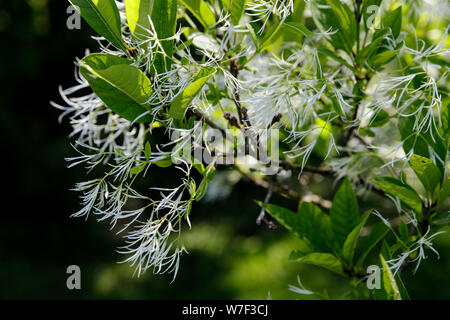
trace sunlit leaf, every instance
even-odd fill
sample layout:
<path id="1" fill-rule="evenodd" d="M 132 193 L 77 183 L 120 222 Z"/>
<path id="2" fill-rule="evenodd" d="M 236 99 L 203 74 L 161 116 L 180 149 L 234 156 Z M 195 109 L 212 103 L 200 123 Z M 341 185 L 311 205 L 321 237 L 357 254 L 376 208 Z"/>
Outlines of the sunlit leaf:
<path id="1" fill-rule="evenodd" d="M 114 0 L 68 0 L 72 5 L 95 31 L 112 43 L 116 47 L 121 49 L 125 52 L 127 52 L 128 48 L 122 38 L 121 31 L 121 23 L 118 9 Z"/>
<path id="2" fill-rule="evenodd" d="M 384 177 L 382 178 L 376 178 L 370 179 L 373 183 L 377 185 L 387 193 L 397 197 L 404 203 L 414 210 L 418 215 L 422 215 L 422 202 L 417 192 L 407 185 L 398 180 L 394 178 L 388 177 Z"/>
<path id="3" fill-rule="evenodd" d="M 89 83 L 92 89 L 105 104 L 113 111 L 129 121 L 146 122 L 151 121 L 152 117 L 148 115 L 142 117 L 149 107 L 146 103 L 150 97 L 152 92 L 151 82 L 141 70 L 131 65 L 127 59 L 107 54 L 91 54 L 81 60 L 79 64 L 81 73 Z"/>
<path id="4" fill-rule="evenodd" d="M 184 118 L 187 109 L 192 101 L 195 97 L 200 91 L 206 83 L 211 76 L 215 73 L 215 69 L 211 68 L 204 68 L 196 77 L 195 81 L 181 92 L 173 101 L 170 108 L 169 112 L 169 116 L 176 120 L 180 120 Z"/>
<path id="5" fill-rule="evenodd" d="M 180 0 L 180 2 L 184 4 L 201 23 L 206 28 L 215 24 L 216 22 L 215 16 L 214 14 L 207 4 L 202 0 Z"/>

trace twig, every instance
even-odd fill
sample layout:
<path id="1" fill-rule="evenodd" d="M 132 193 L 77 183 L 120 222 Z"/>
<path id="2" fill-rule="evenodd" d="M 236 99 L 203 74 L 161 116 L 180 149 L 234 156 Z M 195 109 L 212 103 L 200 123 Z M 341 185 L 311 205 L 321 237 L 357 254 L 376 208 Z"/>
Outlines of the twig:
<path id="1" fill-rule="evenodd" d="M 343 142 L 343 146 L 346 146 L 352 137 L 355 131 L 355 127 L 353 125 L 349 130 Z M 353 114 L 352 121 L 353 123 L 357 118 L 357 116 L 360 103 L 359 102 L 356 106 L 356 107 Z"/>
<path id="2" fill-rule="evenodd" d="M 194 116 L 198 119 L 200 120 L 204 119 L 205 122 L 211 127 L 220 131 L 222 135 L 227 136 L 225 130 L 217 125 L 205 115 L 199 111 L 195 109 L 189 108 L 187 112 L 188 117 L 190 115 Z"/>
<path id="3" fill-rule="evenodd" d="M 266 218 L 265 214 L 265 210 L 262 208 L 256 222 L 257 225 L 260 225 L 263 220 L 268 227 L 268 228 L 272 230 L 275 230 L 277 227 L 273 222 Z M 264 200 L 265 205 L 266 204 L 269 202 L 273 192 L 274 180 L 275 179 L 272 179 L 269 184 L 268 190 L 266 196 Z"/>

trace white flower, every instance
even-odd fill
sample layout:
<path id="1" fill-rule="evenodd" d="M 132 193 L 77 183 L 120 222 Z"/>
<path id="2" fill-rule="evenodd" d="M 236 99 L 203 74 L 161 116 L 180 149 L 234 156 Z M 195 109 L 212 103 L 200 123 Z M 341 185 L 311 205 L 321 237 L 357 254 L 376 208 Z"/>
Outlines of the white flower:
<path id="1" fill-rule="evenodd" d="M 393 270 L 395 275 L 406 261 L 411 254 L 417 252 L 418 256 L 410 262 L 417 262 L 414 271 L 415 274 L 419 267 L 422 260 L 427 258 L 425 254 L 425 249 L 427 248 L 431 250 L 436 254 L 439 260 L 439 254 L 433 246 L 432 239 L 441 234 L 445 233 L 445 231 L 437 232 L 429 236 L 428 235 L 430 231 L 430 227 L 429 226 L 427 232 L 420 238 L 411 246 L 409 251 L 401 253 L 398 258 L 392 259 L 387 262 L 391 270 Z"/>
<path id="2" fill-rule="evenodd" d="M 300 280 L 300 277 L 298 276 L 297 275 L 298 287 L 292 285 L 288 285 L 289 290 L 298 294 L 309 295 L 311 295 L 315 293 L 309 290 L 305 289 Z"/>

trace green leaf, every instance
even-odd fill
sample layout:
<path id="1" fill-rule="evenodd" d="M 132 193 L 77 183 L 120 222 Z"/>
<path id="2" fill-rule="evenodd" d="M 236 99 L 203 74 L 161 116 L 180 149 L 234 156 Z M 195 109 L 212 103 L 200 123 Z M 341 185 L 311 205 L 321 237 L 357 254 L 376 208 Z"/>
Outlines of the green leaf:
<path id="1" fill-rule="evenodd" d="M 429 157 L 429 154 L 427 140 L 422 134 L 417 134 L 415 130 L 413 130 L 415 122 L 414 117 L 400 117 L 398 121 L 398 126 L 401 136 L 403 143 L 403 148 L 406 155 L 413 149 L 413 153 L 426 157 Z"/>
<path id="2" fill-rule="evenodd" d="M 415 154 L 410 157 L 409 163 L 411 167 L 419 178 L 428 194 L 433 198 L 437 188 L 440 184 L 441 178 L 441 172 L 437 166 L 429 159 Z"/>
<path id="3" fill-rule="evenodd" d="M 147 141 L 146 145 L 145 146 L 144 153 L 147 161 L 149 161 L 149 160 L 151 156 L 151 146 L 149 142 Z"/>
<path id="4" fill-rule="evenodd" d="M 312 17 L 315 23 L 318 27 L 321 32 L 325 32 L 331 29 L 333 31 L 335 31 L 326 38 L 335 49 L 340 49 L 348 53 L 351 53 L 351 49 L 348 48 L 347 40 L 343 32 L 340 32 L 340 24 L 337 18 L 332 9 L 328 6 L 324 0 L 319 1 L 317 3 L 323 6 L 315 12 L 312 12 Z M 312 9 L 314 10 L 314 6 Z"/>
<path id="5" fill-rule="evenodd" d="M 353 259 L 358 239 L 362 229 L 364 226 L 372 210 L 372 209 L 368 211 L 361 217 L 361 218 L 360 222 L 352 231 L 348 236 L 346 239 L 342 250 L 344 260 L 345 259 L 349 266 L 352 266 L 353 262 Z"/>
<path id="6" fill-rule="evenodd" d="M 206 28 L 215 24 L 216 24 L 216 21 L 215 16 L 211 9 L 208 6 L 203 0 L 180 0 L 191 12 L 200 22 Z"/>
<path id="7" fill-rule="evenodd" d="M 422 216 L 422 202 L 419 196 L 416 191 L 409 186 L 394 178 L 388 177 L 383 177 L 381 178 L 374 178 L 369 180 L 378 186 L 382 189 L 382 190 L 391 195 L 398 197 L 401 201 L 407 205 L 416 212 L 418 216 Z"/>
<path id="8" fill-rule="evenodd" d="M 339 23 L 340 28 L 339 29 L 343 34 L 347 49 L 347 52 L 351 52 L 354 44 L 356 40 L 356 23 L 354 15 L 347 5 L 339 0 L 325 0 L 331 8 L 334 13 L 336 18 Z"/>
<path id="9" fill-rule="evenodd" d="M 149 29 L 150 25 L 149 18 L 151 14 L 154 0 L 125 0 L 126 15 L 129 28 L 132 34 L 136 38 L 140 38 L 140 34 L 145 33 L 145 29 Z"/>
<path id="10" fill-rule="evenodd" d="M 154 161 L 152 163 L 161 168 L 165 168 L 170 167 L 173 163 L 171 157 L 171 156 L 168 157 L 160 160 Z"/>
<path id="11" fill-rule="evenodd" d="M 398 286 L 398 290 L 400 294 L 401 299 L 407 300 L 411 300 L 408 293 L 398 272 L 394 277 L 396 285 Z M 392 257 L 391 253 L 392 249 L 389 246 L 385 240 L 384 240 L 382 245 L 381 254 L 385 260 L 387 259 L 391 261 Z M 386 293 L 383 298 L 384 300 L 388 299 L 388 295 Z"/>
<path id="12" fill-rule="evenodd" d="M 291 252 L 288 258 L 288 261 L 296 261 L 296 260 L 305 256 L 314 252 L 307 252 L 300 250 L 295 250 Z"/>
<path id="13" fill-rule="evenodd" d="M 372 127 L 381 127 L 385 125 L 390 120 L 390 116 L 389 113 L 382 109 L 380 109 L 377 113 L 372 116 L 369 122 L 369 126 Z"/>
<path id="14" fill-rule="evenodd" d="M 334 255 L 327 253 L 312 253 L 304 255 L 301 252 L 297 251 L 292 253 L 291 254 L 290 259 L 298 262 L 303 263 L 314 265 L 325 268 L 340 275 L 344 275 L 342 263 Z"/>
<path id="15" fill-rule="evenodd" d="M 373 57 L 370 61 L 370 63 L 372 66 L 377 68 L 382 66 L 386 64 L 399 54 L 399 50 L 390 50 L 381 53 Z"/>
<path id="16" fill-rule="evenodd" d="M 302 24 L 304 16 L 304 12 L 306 5 L 305 1 L 294 1 L 293 11 L 287 18 L 285 22 L 290 24 L 294 23 L 294 25 L 297 23 Z M 283 32 L 280 36 L 280 40 L 284 42 L 289 42 L 289 43 L 293 42 L 297 43 L 302 44 L 304 39 L 304 35 L 300 32 L 299 34 L 298 30 L 293 30 L 288 28 L 284 28 Z M 310 30 L 302 30 L 309 34 Z"/>
<path id="17" fill-rule="evenodd" d="M 151 17 L 154 27 L 165 53 L 165 56 L 161 53 L 156 54 L 154 62 L 154 69 L 151 73 L 162 73 L 169 70 L 172 62 L 171 58 L 174 50 L 174 40 L 169 38 L 173 37 L 176 31 L 177 15 L 177 10 L 178 4 L 177 0 L 153 0 L 153 6 L 151 14 Z M 158 48 L 158 52 L 162 49 Z"/>
<path id="18" fill-rule="evenodd" d="M 444 182 L 440 192 L 439 199 L 439 203 L 440 205 L 443 204 L 450 195 L 450 177 L 444 181 Z"/>
<path id="19" fill-rule="evenodd" d="M 379 49 L 380 43 L 384 40 L 384 36 L 388 33 L 388 29 L 383 29 L 371 43 L 363 48 L 356 57 L 356 61 L 360 64 L 362 64 L 368 59 Z"/>
<path id="20" fill-rule="evenodd" d="M 438 213 L 433 216 L 431 220 L 431 223 L 434 225 L 440 226 L 449 224 L 450 222 L 450 211 L 443 213 Z"/>
<path id="21" fill-rule="evenodd" d="M 352 230 L 358 225 L 359 221 L 358 205 L 357 200 L 351 185 L 347 178 L 346 178 L 334 197 L 330 213 L 331 223 L 336 239 L 340 246 L 341 247 Z"/>
<path id="22" fill-rule="evenodd" d="M 327 56 L 344 65 L 351 70 L 355 72 L 356 72 L 356 69 L 351 65 L 343 58 L 339 56 L 334 52 L 330 50 L 324 48 L 320 48 L 318 51 L 318 52 Z"/>
<path id="23" fill-rule="evenodd" d="M 216 168 L 214 166 L 215 163 L 214 162 L 210 164 L 209 164 L 205 171 L 205 176 L 208 182 L 212 182 L 214 180 L 216 172 Z"/>
<path id="24" fill-rule="evenodd" d="M 382 21 L 384 28 L 390 28 L 395 39 L 399 36 L 402 26 L 402 5 L 394 10 L 388 12 L 382 19 Z"/>
<path id="25" fill-rule="evenodd" d="M 288 29 L 294 32 L 303 36 L 310 37 L 313 35 L 314 35 L 311 31 L 302 24 L 297 22 L 285 22 L 283 25 L 283 27 Z"/>
<path id="26" fill-rule="evenodd" d="M 409 237 L 409 233 L 408 228 L 405 222 L 401 221 L 400 220 L 399 229 L 398 227 L 400 239 L 404 242 L 407 242 Z"/>
<path id="27" fill-rule="evenodd" d="M 448 96 L 447 98 L 443 100 L 442 104 L 441 113 L 441 118 L 442 124 L 439 128 L 439 132 L 446 142 L 446 145 L 448 145 L 450 137 L 450 99 Z"/>
<path id="28" fill-rule="evenodd" d="M 238 25 L 245 11 L 245 4 L 246 0 L 223 0 L 224 5 L 225 3 L 225 8 L 227 9 L 230 14 L 230 19 L 232 24 L 234 25 Z M 230 9 L 230 5 L 231 3 L 231 7 Z"/>
<path id="29" fill-rule="evenodd" d="M 365 27 L 367 27 L 367 23 L 369 18 L 373 18 L 374 20 L 375 16 L 374 16 L 380 9 L 380 5 L 382 1 L 383 0 L 365 0 L 367 1 L 363 1 L 363 6 L 362 10 L 364 22 Z"/>
<path id="30" fill-rule="evenodd" d="M 209 67 L 201 70 L 196 77 L 194 82 L 187 87 L 173 100 L 169 110 L 169 116 L 176 120 L 182 120 L 184 117 L 187 109 L 192 101 L 195 97 L 200 91 L 209 79 L 215 72 L 215 68 L 209 68 Z"/>
<path id="31" fill-rule="evenodd" d="M 403 282 L 399 274 L 397 273 L 394 277 L 399 290 L 400 295 L 403 301 L 404 300 L 411 300 L 411 299 Z"/>
<path id="32" fill-rule="evenodd" d="M 151 82 L 142 71 L 131 65 L 127 59 L 107 54 L 92 54 L 82 59 L 79 63 L 80 72 L 86 79 L 95 93 L 111 110 L 127 120 L 142 123 L 151 121 L 152 117 L 148 115 L 140 117 L 149 108 L 146 103 L 152 92 Z"/>
<path id="33" fill-rule="evenodd" d="M 128 48 L 122 38 L 121 33 L 121 24 L 119 12 L 114 0 L 68 0 L 72 5 L 80 14 L 87 23 L 98 33 L 109 41 L 115 46 L 128 53 Z"/>
<path id="34" fill-rule="evenodd" d="M 359 251 L 360 253 L 357 259 L 357 263 L 356 264 L 357 268 L 361 268 L 367 256 L 370 252 L 385 236 L 389 229 L 384 223 L 379 223 L 374 227 L 370 233 L 363 242 Z"/>
<path id="35" fill-rule="evenodd" d="M 251 24 L 247 22 L 246 24 L 246 28 L 247 28 L 252 39 L 253 43 L 254 44 L 257 49 L 259 45 L 258 37 L 254 29 L 251 25 Z"/>
<path id="36" fill-rule="evenodd" d="M 204 165 L 201 163 L 194 163 L 193 166 L 202 176 L 204 176 L 206 171 Z"/>
<path id="37" fill-rule="evenodd" d="M 208 185 L 208 179 L 205 177 L 204 177 L 201 182 L 197 190 L 195 199 L 196 201 L 200 201 L 204 196 L 206 193 Z"/>
<path id="38" fill-rule="evenodd" d="M 300 238 L 305 237 L 302 234 L 303 229 L 302 220 L 299 215 L 292 211 L 286 208 L 271 204 L 267 204 L 262 202 L 257 201 L 258 205 L 262 208 L 274 218 L 288 230 L 294 233 Z"/>
<path id="39" fill-rule="evenodd" d="M 379 255 L 383 270 L 383 286 L 389 300 L 402 300 L 399 289 L 396 282 L 394 277 L 385 260 L 381 254 Z"/>
<path id="40" fill-rule="evenodd" d="M 131 167 L 130 173 L 130 177 L 131 177 L 140 173 L 145 169 L 146 165 L 147 164 L 142 164 L 137 166 L 136 166 L 132 168 Z"/>
<path id="41" fill-rule="evenodd" d="M 271 45 L 273 44 L 273 41 L 279 33 L 282 28 L 283 24 L 283 21 L 278 21 L 272 28 L 268 30 L 261 42 L 257 50 L 258 53 L 262 52 L 266 49 Z"/>
<path id="42" fill-rule="evenodd" d="M 321 252 L 332 252 L 332 237 L 329 217 L 319 208 L 311 203 L 303 202 L 299 205 L 298 213 L 295 213 L 287 209 L 275 205 L 258 202 L 261 207 L 287 229 L 302 239 L 307 240 L 309 245 L 313 250 Z"/>

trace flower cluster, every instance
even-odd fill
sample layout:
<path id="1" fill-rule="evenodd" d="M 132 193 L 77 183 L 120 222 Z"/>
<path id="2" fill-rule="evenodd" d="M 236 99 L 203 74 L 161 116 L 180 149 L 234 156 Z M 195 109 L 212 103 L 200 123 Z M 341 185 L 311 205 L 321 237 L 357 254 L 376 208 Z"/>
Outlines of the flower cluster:
<path id="1" fill-rule="evenodd" d="M 267 179 L 262 161 L 256 156 L 244 164 L 228 164 L 241 175 L 268 189 L 267 204 L 273 191 L 297 200 L 313 199 L 322 208 L 330 207 L 330 202 L 304 189 L 303 175 L 319 174 L 340 181 L 346 179 L 360 196 L 376 192 L 393 201 L 398 213 L 415 227 L 419 237 L 407 245 L 399 258 L 387 261 L 396 272 L 412 254 L 418 252 L 418 266 L 425 257 L 424 247 L 434 250 L 431 240 L 440 233 L 422 229 L 443 202 L 436 196 L 444 186 L 448 152 L 448 34 L 448 27 L 433 30 L 436 41 L 429 41 L 412 26 L 424 19 L 414 14 L 420 6 L 422 15 L 429 6 L 410 1 L 381 1 L 376 20 L 370 16 L 366 1 L 304 1 L 282 0 L 223 1 L 201 0 L 196 7 L 181 1 L 141 1 L 142 7 L 130 5 L 133 1 L 109 1 L 116 15 L 90 20 L 93 15 L 107 15 L 100 10 L 80 13 L 102 36 L 97 38 L 101 53 L 89 55 L 77 61 L 76 87 L 59 91 L 66 105 L 51 103 L 62 111 L 60 119 L 69 118 L 78 155 L 69 159 L 69 166 L 85 165 L 90 175 L 106 169 L 100 177 L 76 184 L 75 190 L 80 192 L 82 208 L 72 216 L 81 217 L 96 216 L 99 221 L 107 220 L 125 237 L 125 245 L 119 249 L 139 275 L 151 268 L 156 273 L 171 272 L 177 274 L 181 254 L 185 251 L 180 234 L 184 227 L 191 227 L 189 216 L 194 203 L 203 198 L 220 162 L 216 161 L 222 152 L 203 132 L 213 128 L 221 133 L 228 130 L 232 148 L 236 148 L 234 139 L 241 133 L 247 154 L 249 141 L 261 141 L 260 130 L 280 130 L 280 149 L 268 144 L 256 147 L 277 152 L 280 159 L 275 176 Z M 182 174 L 178 186 L 155 186 L 142 191 L 135 188 L 136 181 L 150 174 L 155 166 L 171 170 L 175 168 Z M 421 171 L 410 163 L 419 156 L 433 171 L 433 190 L 428 190 L 428 198 L 415 192 L 407 183 L 414 170 L 421 180 Z M 199 164 L 190 154 L 195 150 L 209 153 L 214 161 Z M 386 217 L 375 211 L 385 225 L 393 231 L 393 227 Z M 155 129 L 164 132 L 162 140 L 152 139 Z M 308 294 L 299 281 L 300 288 L 290 287 L 295 292 Z M 303 188 L 292 188 L 282 183 L 287 180 Z M 265 217 L 263 210 L 258 220 L 273 226 Z M 194 178 L 193 169 L 202 176 L 201 182 Z M 149 13 L 140 12 L 147 4 Z M 408 12 L 402 22 L 402 10 Z M 427 208 L 423 218 L 421 207 Z"/>

